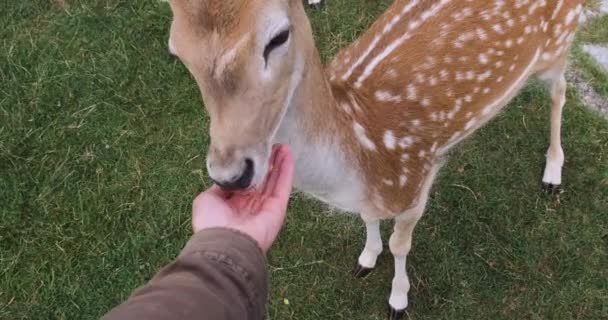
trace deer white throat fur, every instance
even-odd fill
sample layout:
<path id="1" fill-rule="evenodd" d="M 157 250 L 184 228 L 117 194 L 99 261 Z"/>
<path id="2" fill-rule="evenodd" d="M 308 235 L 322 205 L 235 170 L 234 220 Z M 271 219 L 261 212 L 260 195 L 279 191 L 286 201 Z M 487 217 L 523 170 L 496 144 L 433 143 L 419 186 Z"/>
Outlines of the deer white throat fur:
<path id="1" fill-rule="evenodd" d="M 354 42 L 340 51 L 327 67 L 322 65 L 301 0 L 170 0 L 173 15 L 169 43 L 170 51 L 181 59 L 198 84 L 210 119 L 210 144 L 207 159 L 209 176 L 223 188 L 231 190 L 248 188 L 261 182 L 266 173 L 271 144 L 278 142 L 290 144 L 296 159 L 295 187 L 341 210 L 360 214 L 367 227 L 366 243 L 354 274 L 362 277 L 374 268 L 382 247 L 379 220 L 395 218 L 395 228 L 389 240 L 389 248 L 395 259 L 395 271 L 389 301 L 392 319 L 401 316 L 408 303 L 409 280 L 405 268 L 415 225 L 422 215 L 436 175 L 449 149 L 487 123 L 516 95 L 530 77 L 537 76 L 546 83 L 552 100 L 550 141 L 542 183 L 548 190 L 556 190 L 560 184 L 564 156 L 560 140 L 561 112 L 565 102 L 566 84 L 564 74 L 569 49 L 574 38 L 584 0 L 504 0 L 484 1 L 462 0 L 397 0 Z"/>

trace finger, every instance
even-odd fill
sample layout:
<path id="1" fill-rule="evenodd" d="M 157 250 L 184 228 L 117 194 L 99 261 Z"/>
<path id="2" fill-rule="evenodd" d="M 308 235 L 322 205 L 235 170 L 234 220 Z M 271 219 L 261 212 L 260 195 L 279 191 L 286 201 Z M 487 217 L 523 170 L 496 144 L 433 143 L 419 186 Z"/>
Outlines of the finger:
<path id="1" fill-rule="evenodd" d="M 224 200 L 228 198 L 227 193 L 218 186 L 217 185 L 213 185 L 213 186 L 202 192 L 197 195 L 194 199 L 192 204 L 193 206 L 193 210 L 194 210 L 199 207 L 207 200 L 204 199 L 208 199 L 213 198 Z"/>
<path id="2" fill-rule="evenodd" d="M 268 197 L 272 196 L 272 195 L 282 171 L 281 164 L 281 160 L 284 155 L 284 151 L 282 151 L 282 146 L 278 146 L 275 152 L 275 155 L 271 164 L 271 171 L 269 172 L 265 187 L 262 194 Z"/>
<path id="3" fill-rule="evenodd" d="M 276 165 L 278 154 L 279 154 L 280 144 L 275 144 L 272 148 L 272 152 L 269 163 L 269 170 L 266 176 L 263 184 L 261 190 L 261 194 L 265 195 L 268 194 L 269 190 L 269 186 L 276 175 L 278 170 Z"/>
<path id="4" fill-rule="evenodd" d="M 223 198 L 224 199 L 228 198 L 231 196 L 231 192 L 226 191 L 217 185 L 218 184 L 213 184 L 210 188 L 203 192 L 203 194 L 207 194 L 212 195 Z"/>
<path id="5" fill-rule="evenodd" d="M 277 144 L 273 144 L 271 151 L 273 154 L 277 154 L 276 153 L 280 147 L 282 145 L 279 143 L 275 143 Z"/>
<path id="6" fill-rule="evenodd" d="M 275 165 L 278 157 L 280 153 L 280 150 L 282 146 L 282 144 L 274 144 L 272 148 L 272 156 L 270 160 L 270 168 Z"/>
<path id="7" fill-rule="evenodd" d="M 273 148 L 274 152 L 271 163 L 270 162 L 270 167 L 262 193 L 263 195 L 268 197 L 272 195 L 272 191 L 276 185 L 279 176 L 281 172 L 280 165 L 280 157 L 282 157 L 282 144 L 276 144 Z"/>
<path id="8" fill-rule="evenodd" d="M 269 248 L 275 240 L 283 227 L 286 217 L 286 211 L 282 210 L 278 212 L 275 210 L 263 210 L 261 215 L 257 216 L 258 221 L 263 227 L 265 231 L 266 239 L 265 241 L 266 243 L 265 247 Z"/>
<path id="9" fill-rule="evenodd" d="M 271 191 L 271 195 L 278 198 L 281 202 L 282 205 L 287 206 L 288 199 L 292 189 L 295 164 L 295 160 L 288 145 L 284 145 L 279 149 L 278 162 L 278 173 L 276 179 L 273 183 Z"/>
<path id="10" fill-rule="evenodd" d="M 261 214 L 255 218 L 260 219 L 265 226 L 266 233 L 269 238 L 266 245 L 270 246 L 280 231 L 285 220 L 287 206 L 292 188 L 295 162 L 289 146 L 282 146 L 277 152 L 278 154 L 275 169 L 276 173 L 274 173 L 269 181 L 269 188 L 271 195 L 263 200 Z"/>

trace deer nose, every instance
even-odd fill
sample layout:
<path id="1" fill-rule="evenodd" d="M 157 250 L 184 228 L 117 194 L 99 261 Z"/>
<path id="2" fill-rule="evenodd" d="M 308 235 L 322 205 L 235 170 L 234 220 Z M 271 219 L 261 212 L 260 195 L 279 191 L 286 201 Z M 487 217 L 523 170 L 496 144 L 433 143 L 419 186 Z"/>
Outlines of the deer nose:
<path id="1" fill-rule="evenodd" d="M 254 174 L 254 167 L 252 159 L 246 158 L 245 161 L 245 166 L 240 176 L 236 176 L 233 180 L 229 181 L 219 181 L 212 179 L 215 183 L 223 189 L 227 191 L 234 191 L 241 190 L 245 189 L 249 187 L 252 181 Z"/>

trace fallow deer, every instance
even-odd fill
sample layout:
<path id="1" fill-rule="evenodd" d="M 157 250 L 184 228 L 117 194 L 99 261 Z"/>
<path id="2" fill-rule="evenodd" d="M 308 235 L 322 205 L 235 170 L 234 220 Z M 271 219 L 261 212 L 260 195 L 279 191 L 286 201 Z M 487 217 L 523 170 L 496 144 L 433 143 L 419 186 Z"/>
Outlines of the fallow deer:
<path id="1" fill-rule="evenodd" d="M 568 54 L 583 6 L 584 0 L 396 0 L 358 39 L 338 53 L 329 66 L 323 67 L 313 39 L 313 34 L 301 0 L 170 0 L 173 16 L 169 40 L 170 50 L 181 59 L 199 86 L 210 121 L 210 144 L 207 157 L 208 175 L 221 187 L 230 190 L 251 188 L 259 184 L 267 172 L 272 143 L 288 143 L 296 159 L 295 187 L 341 210 L 360 214 L 368 230 L 365 245 L 358 259 L 357 276 L 364 276 L 374 267 L 383 247 L 379 227 L 379 220 L 395 218 L 395 226 L 388 243 L 394 258 L 394 274 L 389 301 L 391 318 L 398 318 L 407 307 L 410 284 L 406 272 L 406 259 L 412 243 L 412 233 L 425 208 L 431 186 L 448 150 L 493 118 L 519 91 L 531 76 L 537 76 L 546 83 L 552 99 L 550 140 L 542 182 L 550 189 L 559 188 L 564 157 L 560 141 L 561 112 L 565 102 L 566 83 L 564 73 Z"/>

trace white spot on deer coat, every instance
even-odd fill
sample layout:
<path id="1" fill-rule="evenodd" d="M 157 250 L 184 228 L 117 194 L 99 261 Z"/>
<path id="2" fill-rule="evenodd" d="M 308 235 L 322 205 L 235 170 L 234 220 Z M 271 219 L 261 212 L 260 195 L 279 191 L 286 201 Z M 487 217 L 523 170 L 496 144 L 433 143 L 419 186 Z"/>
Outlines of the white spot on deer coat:
<path id="1" fill-rule="evenodd" d="M 504 30 L 501 24 L 494 24 L 492 27 L 492 29 L 496 32 L 500 34 L 504 34 Z"/>
<path id="2" fill-rule="evenodd" d="M 387 130 L 384 135 L 383 139 L 385 147 L 390 150 L 394 150 L 396 145 L 396 140 L 393 131 L 389 130 Z"/>
<path id="3" fill-rule="evenodd" d="M 422 106 L 427 107 L 431 105 L 431 103 L 430 98 L 426 97 L 422 99 L 421 104 Z"/>
<path id="4" fill-rule="evenodd" d="M 551 18 L 552 20 L 556 18 L 561 9 L 563 5 L 564 0 L 558 0 L 557 4 L 552 14 Z"/>
<path id="5" fill-rule="evenodd" d="M 479 56 L 479 62 L 483 64 L 487 64 L 489 61 L 488 56 L 486 54 L 482 53 Z"/>
<path id="6" fill-rule="evenodd" d="M 369 150 L 375 151 L 376 150 L 376 146 L 372 140 L 366 135 L 365 128 L 362 126 L 357 122 L 353 122 L 353 128 L 356 136 L 359 141 L 362 145 L 364 147 Z"/>
<path id="7" fill-rule="evenodd" d="M 404 187 L 406 185 L 407 181 L 407 176 L 405 175 L 400 175 L 399 178 L 399 183 L 400 187 Z"/>
<path id="8" fill-rule="evenodd" d="M 476 31 L 477 35 L 480 40 L 487 40 L 488 37 L 486 31 L 483 29 L 479 27 L 475 29 L 477 30 Z"/>
<path id="9" fill-rule="evenodd" d="M 398 143 L 399 147 L 403 149 L 409 148 L 414 142 L 414 138 L 410 136 L 406 136 L 406 137 L 401 138 Z"/>
<path id="10" fill-rule="evenodd" d="M 577 16 L 577 11 L 573 9 L 572 8 L 567 14 L 565 18 L 565 25 L 567 25 L 567 26 L 571 24 L 576 16 Z"/>
<path id="11" fill-rule="evenodd" d="M 395 79 L 398 77 L 398 74 L 396 70 L 394 69 L 389 69 L 387 72 L 387 74 L 390 78 Z"/>
<path id="12" fill-rule="evenodd" d="M 417 91 L 416 87 L 413 84 L 409 84 L 407 87 L 407 99 L 413 101 L 415 101 L 417 97 Z"/>
<path id="13" fill-rule="evenodd" d="M 489 70 L 487 70 L 483 73 L 478 75 L 478 81 L 481 82 L 485 81 L 487 79 L 491 76 L 492 72 Z"/>
<path id="14" fill-rule="evenodd" d="M 379 90 L 375 92 L 375 96 L 378 101 L 385 102 L 401 102 L 402 100 L 401 96 L 397 95 L 394 95 L 388 91 L 384 90 Z"/>

